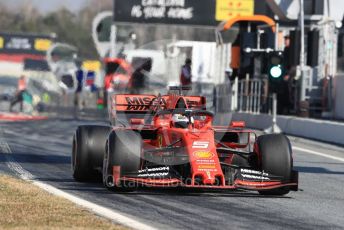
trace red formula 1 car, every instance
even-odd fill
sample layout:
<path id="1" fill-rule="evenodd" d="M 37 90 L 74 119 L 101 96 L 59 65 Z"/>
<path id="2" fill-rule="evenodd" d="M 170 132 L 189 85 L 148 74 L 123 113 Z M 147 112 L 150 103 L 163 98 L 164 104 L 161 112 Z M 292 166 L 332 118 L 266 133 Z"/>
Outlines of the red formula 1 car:
<path id="1" fill-rule="evenodd" d="M 124 190 L 132 190 L 139 186 L 162 187 L 183 187 L 213 189 L 238 189 L 257 190 L 260 194 L 271 195 L 283 195 L 292 190 L 298 191 L 298 172 L 293 170 L 293 162 L 291 146 L 287 137 L 280 134 L 263 135 L 258 137 L 253 131 L 244 128 L 244 122 L 232 122 L 230 126 L 226 127 L 212 125 L 214 115 L 205 109 L 206 99 L 200 96 L 181 96 L 181 88 L 173 88 L 180 93 L 163 96 L 143 95 L 113 95 L 110 108 L 110 116 L 112 120 L 112 126 L 81 126 L 77 129 L 73 143 L 72 165 L 73 175 L 77 181 L 88 181 L 97 170 L 101 172 L 104 185 L 109 188 Z"/>

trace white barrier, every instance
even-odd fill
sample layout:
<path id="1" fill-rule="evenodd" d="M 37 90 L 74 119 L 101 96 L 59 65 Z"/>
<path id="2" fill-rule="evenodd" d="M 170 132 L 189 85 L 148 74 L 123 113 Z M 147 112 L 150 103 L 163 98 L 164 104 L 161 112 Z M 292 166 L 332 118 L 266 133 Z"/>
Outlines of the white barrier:
<path id="1" fill-rule="evenodd" d="M 339 75 L 335 77 L 335 112 L 334 114 L 336 118 L 340 119 L 344 119 L 344 80 L 344 75 Z"/>
<path id="2" fill-rule="evenodd" d="M 308 138 L 332 143 L 337 144 L 344 145 L 344 123 L 338 122 L 319 120 L 306 118 L 302 118 L 287 116 L 277 116 L 277 124 L 285 134 Z M 256 129 L 263 130 L 271 126 L 272 122 L 272 116 L 265 114 L 260 114 L 236 113 L 232 113 L 232 120 L 235 121 L 240 120 L 246 122 L 247 127 Z"/>

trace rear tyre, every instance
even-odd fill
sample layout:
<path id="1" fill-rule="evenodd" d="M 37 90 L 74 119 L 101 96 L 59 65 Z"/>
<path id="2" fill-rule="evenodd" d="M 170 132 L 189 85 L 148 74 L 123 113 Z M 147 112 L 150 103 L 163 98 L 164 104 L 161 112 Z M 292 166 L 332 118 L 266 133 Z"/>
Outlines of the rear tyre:
<path id="1" fill-rule="evenodd" d="M 133 190 L 136 186 L 136 184 L 132 182 L 125 182 L 121 181 L 119 184 L 114 181 L 113 174 L 113 166 L 120 166 L 120 171 L 119 176 L 121 177 L 127 175 L 131 173 L 136 173 L 140 168 L 140 163 L 142 147 L 142 141 L 141 136 L 137 133 L 133 131 L 129 130 L 117 130 L 110 133 L 106 150 L 106 154 L 104 155 L 103 166 L 103 183 L 106 187 L 110 189 L 114 189 L 124 191 L 129 191 Z"/>
<path id="2" fill-rule="evenodd" d="M 289 182 L 291 179 L 293 165 L 292 158 L 292 152 L 291 145 L 289 139 L 285 135 L 279 134 L 270 134 L 258 137 L 257 142 L 260 154 L 261 154 L 261 170 L 270 174 L 280 177 L 282 182 Z M 265 195 L 284 195 L 290 192 L 290 188 L 288 187 L 279 188 L 270 190 L 263 190 L 259 191 L 260 194 Z"/>
<path id="3" fill-rule="evenodd" d="M 106 126 L 79 126 L 73 138 L 73 147 L 71 163 L 72 167 L 73 176 L 76 181 L 83 182 L 93 180 L 97 175 L 96 169 L 101 169 L 102 165 L 103 157 L 105 150 L 105 144 L 109 133 L 112 127 Z"/>

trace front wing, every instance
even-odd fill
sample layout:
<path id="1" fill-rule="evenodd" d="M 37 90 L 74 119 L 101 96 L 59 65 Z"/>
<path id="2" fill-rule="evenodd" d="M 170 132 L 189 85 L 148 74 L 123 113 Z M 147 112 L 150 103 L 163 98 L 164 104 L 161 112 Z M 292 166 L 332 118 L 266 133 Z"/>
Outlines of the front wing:
<path id="1" fill-rule="evenodd" d="M 288 187 L 293 191 L 298 191 L 298 171 L 293 171 L 291 180 L 287 182 L 284 182 L 274 179 L 268 181 L 266 180 L 248 180 L 243 178 L 239 176 L 235 179 L 231 185 L 225 185 L 224 181 L 219 185 L 198 185 L 193 178 L 190 183 L 186 183 L 176 177 L 156 178 L 152 177 L 152 178 L 147 177 L 141 178 L 136 175 L 132 175 L 120 176 L 120 170 L 119 166 L 115 166 L 113 172 L 114 170 L 113 178 L 115 184 L 119 185 L 123 183 L 132 183 L 136 185 L 140 185 L 146 187 L 164 188 L 175 187 L 193 188 L 200 189 L 212 189 L 216 190 L 221 189 L 233 190 L 237 189 L 250 190 L 256 190 L 254 191 L 277 189 L 277 188 Z"/>

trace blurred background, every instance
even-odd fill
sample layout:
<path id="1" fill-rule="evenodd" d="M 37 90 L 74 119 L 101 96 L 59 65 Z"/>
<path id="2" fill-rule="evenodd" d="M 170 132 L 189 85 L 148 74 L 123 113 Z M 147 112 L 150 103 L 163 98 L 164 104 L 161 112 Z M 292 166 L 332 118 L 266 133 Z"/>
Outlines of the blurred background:
<path id="1" fill-rule="evenodd" d="M 159 1 L 147 0 L 124 1 L 120 0 L 62 0 L 58 1 L 18 0 L 8 1 L 0 0 L 0 111 L 24 112 L 29 114 L 67 110 L 82 112 L 86 109 L 102 110 L 107 108 L 108 95 L 113 93 L 134 92 L 166 93 L 169 86 L 182 84 L 183 69 L 190 72 L 193 94 L 200 94 L 207 97 L 209 109 L 222 114 L 236 113 L 273 114 L 273 94 L 277 99 L 277 114 L 284 115 L 340 120 L 344 118 L 343 94 L 341 88 L 344 82 L 342 74 L 343 64 L 343 11 L 339 6 L 344 2 L 336 0 L 290 0 L 286 1 L 276 0 L 257 1 L 251 0 L 208 0 L 200 4 L 192 0 L 164 1 L 163 6 Z M 18 89 L 23 75 L 26 83 L 25 92 Z M 191 66 L 187 67 L 186 60 L 190 60 Z"/>
<path id="2" fill-rule="evenodd" d="M 51 1 L 47 2 L 23 0 L 8 1 L 0 0 L 0 17 L 2 22 L 0 26 L 0 63 L 1 111 L 8 111 L 10 102 L 15 100 L 18 79 L 22 76 L 27 77 L 27 91 L 31 97 L 24 101 L 24 109 L 20 108 L 19 103 L 14 105 L 14 112 L 46 112 L 57 107 L 72 108 L 77 102 L 79 110 L 96 107 L 101 108 L 106 107 L 107 99 L 107 91 L 128 92 L 128 84 L 130 76 L 145 60 L 154 59 L 148 88 L 155 88 L 157 92 L 165 93 L 169 84 L 178 85 L 181 68 L 186 58 L 190 56 L 197 48 L 192 51 L 193 46 L 205 47 L 207 53 L 216 46 L 214 42 L 214 30 L 210 27 L 182 27 L 177 25 L 159 26 L 148 24 L 143 27 L 137 24 L 129 23 L 123 23 L 117 26 L 116 47 L 114 53 L 110 53 L 110 48 L 113 0 L 67 1 Z M 184 53 L 178 52 L 177 57 L 173 53 L 177 49 L 166 50 L 177 42 Z M 207 89 L 211 103 L 213 95 L 213 84 Z M 82 101 L 79 102 L 76 92 L 82 92 Z M 106 75 L 110 78 L 111 86 L 105 82 Z M 230 37 L 237 32 L 233 32 L 226 36 Z M 82 89 L 77 89 L 82 81 Z M 213 81 L 209 78 L 205 83 Z M 118 87 L 111 84 L 116 83 Z M 168 56 L 167 52 L 172 54 Z"/>

